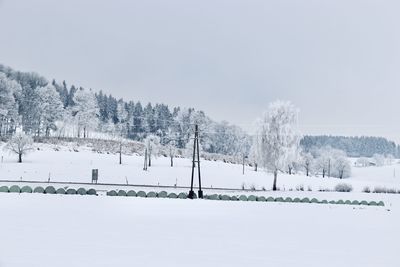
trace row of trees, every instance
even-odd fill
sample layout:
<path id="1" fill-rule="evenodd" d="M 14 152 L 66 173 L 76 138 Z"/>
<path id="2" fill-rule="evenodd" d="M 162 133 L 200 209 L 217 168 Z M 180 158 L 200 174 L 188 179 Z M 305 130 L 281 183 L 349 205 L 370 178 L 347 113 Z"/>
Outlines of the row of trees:
<path id="1" fill-rule="evenodd" d="M 160 140 L 160 144 L 182 148 L 187 146 L 193 133 L 193 125 L 198 123 L 200 130 L 200 140 L 202 148 L 205 152 L 233 155 L 247 153 L 250 147 L 251 139 L 243 130 L 226 122 L 219 123 L 212 120 L 203 112 L 190 108 L 182 109 L 178 107 L 171 109 L 166 105 L 162 104 L 153 105 L 150 103 L 144 106 L 139 102 L 118 100 L 112 96 L 73 86 L 68 87 L 66 82 L 58 83 L 54 80 L 50 83 L 44 78 L 34 73 L 28 73 L 15 71 L 0 64 L 0 136 L 15 134 L 17 128 L 22 128 L 25 133 L 34 136 L 79 137 L 126 138 L 143 142 L 149 136 L 157 136 Z"/>

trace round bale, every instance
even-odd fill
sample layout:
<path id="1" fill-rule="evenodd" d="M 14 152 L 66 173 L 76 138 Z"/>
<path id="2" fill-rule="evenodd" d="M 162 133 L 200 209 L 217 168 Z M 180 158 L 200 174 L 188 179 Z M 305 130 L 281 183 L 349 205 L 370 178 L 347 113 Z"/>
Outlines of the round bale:
<path id="1" fill-rule="evenodd" d="M 0 192 L 4 192 L 8 193 L 9 192 L 9 188 L 6 186 L 1 186 L 0 188 Z"/>
<path id="2" fill-rule="evenodd" d="M 65 189 L 61 188 L 60 188 L 56 190 L 56 194 L 66 194 L 66 193 Z"/>
<path id="3" fill-rule="evenodd" d="M 301 198 L 301 203 L 310 203 L 309 197 L 308 199 L 307 197 L 302 199 Z"/>
<path id="4" fill-rule="evenodd" d="M 288 197 L 286 197 L 284 201 L 287 202 L 293 202 L 292 198 Z"/>
<path id="5" fill-rule="evenodd" d="M 268 197 L 266 201 L 269 202 L 273 202 L 276 200 L 272 197 Z"/>
<path id="6" fill-rule="evenodd" d="M 311 203 L 319 203 L 319 202 L 316 198 L 312 198 L 310 202 Z"/>
<path id="7" fill-rule="evenodd" d="M 34 193 L 44 193 L 45 191 L 43 187 L 39 186 L 34 189 Z"/>
<path id="8" fill-rule="evenodd" d="M 344 204 L 344 201 L 343 200 L 340 200 L 336 201 L 336 204 Z"/>
<path id="9" fill-rule="evenodd" d="M 23 186 L 21 189 L 21 193 L 32 193 L 33 191 L 31 187 L 27 186 Z"/>
<path id="10" fill-rule="evenodd" d="M 80 188 L 77 190 L 77 194 L 80 195 L 86 195 L 87 193 L 86 189 L 84 188 Z"/>
<path id="11" fill-rule="evenodd" d="M 77 193 L 77 191 L 75 189 L 71 188 L 70 188 L 66 190 L 66 194 L 71 195 L 76 195 Z"/>
<path id="12" fill-rule="evenodd" d="M 265 202 L 266 200 L 267 199 L 263 196 L 258 196 L 257 199 L 258 202 Z"/>
<path id="13" fill-rule="evenodd" d="M 151 191 L 147 193 L 147 198 L 156 198 L 157 197 L 157 193 L 156 193 L 152 191 Z"/>
<path id="14" fill-rule="evenodd" d="M 253 195 L 251 195 L 248 197 L 248 201 L 257 201 L 257 197 Z"/>
<path id="15" fill-rule="evenodd" d="M 111 190 L 107 192 L 106 195 L 109 196 L 117 196 L 118 195 L 116 191 L 115 190 Z M 68 194 L 68 191 L 67 192 Z"/>
<path id="16" fill-rule="evenodd" d="M 137 195 L 135 191 L 134 190 L 130 190 L 127 192 L 127 196 L 130 197 L 136 197 Z"/>
<path id="17" fill-rule="evenodd" d="M 94 189 L 92 188 L 87 191 L 87 195 L 97 195 L 97 191 Z"/>
<path id="18" fill-rule="evenodd" d="M 158 193 L 158 197 L 161 198 L 167 198 L 168 197 L 168 193 L 166 191 L 162 191 Z"/>
<path id="19" fill-rule="evenodd" d="M 221 195 L 220 198 L 220 200 L 226 201 L 230 201 L 231 200 L 230 196 L 226 195 Z"/>
<path id="20" fill-rule="evenodd" d="M 122 190 L 119 190 L 117 194 L 119 196 L 127 196 L 127 195 L 126 191 Z"/>
<path id="21" fill-rule="evenodd" d="M 10 187 L 9 192 L 12 193 L 20 193 L 21 191 L 20 187 L 16 185 L 14 185 Z"/>
<path id="22" fill-rule="evenodd" d="M 359 205 L 360 204 L 359 201 L 355 200 L 351 202 L 351 205 Z"/>
<path id="23" fill-rule="evenodd" d="M 146 194 L 144 191 L 138 191 L 137 194 L 138 197 L 141 197 L 146 198 L 147 195 Z"/>
<path id="24" fill-rule="evenodd" d="M 360 202 L 360 205 L 368 205 L 368 202 L 364 200 Z"/>
<path id="25" fill-rule="evenodd" d="M 293 199 L 293 202 L 297 203 L 301 202 L 301 199 L 297 197 Z"/>
<path id="26" fill-rule="evenodd" d="M 45 193 L 48 194 L 56 194 L 56 189 L 52 186 L 47 186 L 45 189 Z"/>
<path id="27" fill-rule="evenodd" d="M 240 201 L 247 201 L 248 200 L 247 196 L 243 195 L 242 194 L 239 198 Z"/>
<path id="28" fill-rule="evenodd" d="M 182 192 L 183 193 L 179 193 L 178 196 L 178 198 L 182 199 L 186 199 L 187 198 L 187 194 Z"/>
<path id="29" fill-rule="evenodd" d="M 275 202 L 284 202 L 284 199 L 281 197 L 277 197 L 279 198 L 275 198 Z"/>

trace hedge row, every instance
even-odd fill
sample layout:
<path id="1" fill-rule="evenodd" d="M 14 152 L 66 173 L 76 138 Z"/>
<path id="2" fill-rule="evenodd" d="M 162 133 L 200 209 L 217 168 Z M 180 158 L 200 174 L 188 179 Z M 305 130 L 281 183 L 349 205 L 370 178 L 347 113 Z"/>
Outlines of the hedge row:
<path id="1" fill-rule="evenodd" d="M 97 195 L 97 191 L 95 189 L 91 189 L 87 190 L 83 188 L 75 189 L 70 188 L 66 189 L 62 188 L 56 189 L 52 186 L 43 187 L 39 186 L 32 189 L 32 188 L 28 186 L 23 186 L 21 189 L 18 185 L 14 185 L 9 188 L 6 186 L 1 186 L 0 188 L 0 192 L 13 193 L 33 193 L 54 194 L 60 194 L 77 195 L 75 194 L 82 195 Z"/>
<path id="2" fill-rule="evenodd" d="M 323 200 L 319 201 L 318 199 L 314 198 L 311 199 L 307 198 L 292 198 L 288 197 L 284 198 L 280 197 L 275 198 L 271 197 L 257 196 L 252 195 L 248 196 L 244 195 L 236 196 L 214 194 L 210 195 L 205 195 L 204 198 L 211 200 L 236 201 L 246 201 L 269 202 L 277 202 L 306 203 L 329 204 L 338 204 L 357 205 L 380 206 L 384 206 L 384 202 L 380 201 L 381 202 L 369 201 L 371 202 L 363 201 L 358 201 L 356 200 L 352 201 L 348 200 L 344 201 L 343 200 L 333 201 Z M 107 196 L 128 196 L 132 197 L 155 198 L 174 198 L 187 199 L 187 193 L 181 193 L 177 194 L 173 193 L 168 193 L 164 191 L 159 192 L 155 192 L 151 191 L 147 193 L 143 191 L 139 191 L 137 192 L 133 190 L 128 191 L 120 190 L 112 190 L 107 192 Z M 195 194 L 195 198 L 197 197 Z"/>

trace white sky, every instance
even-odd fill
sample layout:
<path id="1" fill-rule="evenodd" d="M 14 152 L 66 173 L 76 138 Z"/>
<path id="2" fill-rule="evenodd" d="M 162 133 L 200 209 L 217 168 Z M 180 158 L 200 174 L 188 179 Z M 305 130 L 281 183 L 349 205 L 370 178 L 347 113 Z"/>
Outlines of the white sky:
<path id="1" fill-rule="evenodd" d="M 116 0 L 112 1 L 92 0 L 0 0 L 0 63 L 25 71 L 36 71 L 49 79 L 64 80 L 71 84 L 104 91 L 129 100 L 161 102 L 171 105 L 190 106 L 203 110 L 218 121 L 224 119 L 250 130 L 253 120 L 267 107 L 269 102 L 277 99 L 290 100 L 301 109 L 300 123 L 305 134 L 382 135 L 400 142 L 399 106 L 400 89 L 400 2 L 393 0 L 338 0 L 332 1 L 310 0 L 224 0 L 144 0 Z"/>

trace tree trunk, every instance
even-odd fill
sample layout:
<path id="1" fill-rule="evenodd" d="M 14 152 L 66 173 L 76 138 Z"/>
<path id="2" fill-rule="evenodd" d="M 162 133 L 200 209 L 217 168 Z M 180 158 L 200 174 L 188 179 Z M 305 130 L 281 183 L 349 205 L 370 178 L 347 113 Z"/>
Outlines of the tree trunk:
<path id="1" fill-rule="evenodd" d="M 171 154 L 170 159 L 171 167 L 173 167 L 173 156 Z"/>
<path id="2" fill-rule="evenodd" d="M 120 144 L 119 155 L 119 163 L 121 166 L 122 162 L 122 144 Z"/>
<path id="3" fill-rule="evenodd" d="M 273 191 L 276 191 L 277 189 L 277 185 L 276 187 L 277 182 L 277 178 L 278 172 L 277 170 L 274 171 L 274 175 L 273 188 L 272 187 Z"/>
<path id="4" fill-rule="evenodd" d="M 257 172 L 258 168 L 258 164 L 256 162 L 255 165 L 254 171 Z"/>
<path id="5" fill-rule="evenodd" d="M 321 170 L 323 171 L 322 174 L 324 179 L 325 177 L 325 169 Z"/>
<path id="6" fill-rule="evenodd" d="M 151 167 L 151 154 L 149 151 L 148 158 L 148 167 Z"/>
<path id="7" fill-rule="evenodd" d="M 292 173 L 292 169 L 289 165 L 288 169 L 289 171 L 289 175 L 293 174 Z"/>
<path id="8" fill-rule="evenodd" d="M 22 153 L 17 154 L 19 155 L 19 158 L 18 163 L 22 163 Z"/>

